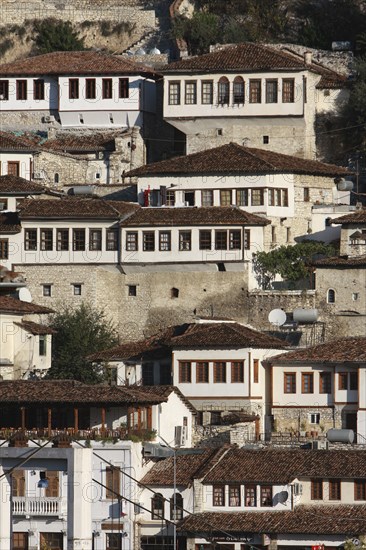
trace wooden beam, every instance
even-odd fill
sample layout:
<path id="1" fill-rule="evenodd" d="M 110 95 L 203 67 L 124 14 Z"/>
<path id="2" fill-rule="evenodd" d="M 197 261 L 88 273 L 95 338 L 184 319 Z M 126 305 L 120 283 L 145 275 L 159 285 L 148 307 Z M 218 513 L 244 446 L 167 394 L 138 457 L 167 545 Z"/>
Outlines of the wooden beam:
<path id="1" fill-rule="evenodd" d="M 26 410 L 24 406 L 22 406 L 21 409 L 21 429 L 24 431 L 26 428 L 26 416 L 25 414 Z"/>
<path id="2" fill-rule="evenodd" d="M 51 436 L 52 422 L 52 410 L 53 409 L 49 408 L 47 410 L 47 419 L 48 417 L 47 424 L 48 434 L 49 438 Z"/>
<path id="3" fill-rule="evenodd" d="M 78 422 L 79 418 L 79 411 L 78 407 L 74 407 L 74 429 L 76 434 L 79 430 Z"/>

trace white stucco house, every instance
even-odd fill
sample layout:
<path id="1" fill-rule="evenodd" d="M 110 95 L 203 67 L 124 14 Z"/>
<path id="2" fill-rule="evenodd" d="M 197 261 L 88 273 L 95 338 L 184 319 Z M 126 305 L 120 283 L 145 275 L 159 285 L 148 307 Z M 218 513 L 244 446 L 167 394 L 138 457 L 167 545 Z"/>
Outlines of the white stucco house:
<path id="1" fill-rule="evenodd" d="M 55 52 L 32 57 L 6 64 L 0 65 L 0 119 L 3 128 L 39 127 L 43 125 L 58 123 L 63 127 L 75 127 L 82 128 L 91 127 L 118 128 L 137 126 L 144 127 L 145 117 L 155 114 L 155 84 L 156 75 L 152 70 L 136 64 L 125 58 L 89 51 L 78 52 Z"/>
<path id="2" fill-rule="evenodd" d="M 278 152 L 285 150 L 291 154 L 306 158 L 316 158 L 316 138 L 314 132 L 314 124 L 318 114 L 336 111 L 341 103 L 348 98 L 347 78 L 313 61 L 310 51 L 300 55 L 290 50 L 282 51 L 261 44 L 245 43 L 236 45 L 219 46 L 209 53 L 180 60 L 165 66 L 162 71 L 164 75 L 164 119 L 185 136 L 187 154 L 233 141 Z"/>
<path id="3" fill-rule="evenodd" d="M 149 164 L 129 172 L 126 176 L 137 177 L 138 200 L 141 206 L 170 207 L 194 206 L 201 207 L 234 205 L 249 213 L 267 216 L 271 221 L 271 225 L 265 228 L 264 247 L 269 249 L 282 244 L 294 244 L 296 237 L 303 237 L 326 241 L 330 241 L 339 238 L 340 230 L 330 226 L 328 219 L 343 215 L 350 211 L 350 191 L 352 183 L 344 179 L 350 174 L 345 168 L 262 149 L 248 147 L 235 143 L 224 145 L 184 156 Z M 348 190 L 343 190 L 346 182 Z"/>

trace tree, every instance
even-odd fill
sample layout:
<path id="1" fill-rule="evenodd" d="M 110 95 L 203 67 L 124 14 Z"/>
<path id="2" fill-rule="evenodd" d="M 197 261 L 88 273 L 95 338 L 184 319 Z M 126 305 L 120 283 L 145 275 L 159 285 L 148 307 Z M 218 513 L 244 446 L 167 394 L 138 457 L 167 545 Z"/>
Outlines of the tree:
<path id="1" fill-rule="evenodd" d="M 83 41 L 75 30 L 70 21 L 63 21 L 51 18 L 39 21 L 36 21 L 34 25 L 34 30 L 36 34 L 35 41 L 36 53 L 43 54 L 58 51 L 77 51 L 84 50 L 85 48 Z"/>
<path id="2" fill-rule="evenodd" d="M 175 19 L 173 27 L 173 35 L 177 38 L 183 38 L 187 43 L 190 55 L 196 55 L 206 53 L 209 51 L 209 46 L 218 42 L 220 37 L 219 20 L 218 16 L 210 13 L 202 12 L 196 12 L 191 19 L 182 16 Z"/>
<path id="3" fill-rule="evenodd" d="M 336 254 L 336 250 L 334 246 L 317 241 L 312 241 L 308 240 L 294 245 L 282 246 L 268 252 L 261 252 L 257 253 L 254 259 L 254 268 L 257 279 L 262 288 L 268 289 L 276 276 L 280 276 L 284 281 L 288 281 L 294 283 L 310 275 L 311 269 L 310 263 L 316 255 L 327 256 L 332 256 Z"/>
<path id="4" fill-rule="evenodd" d="M 67 307 L 54 315 L 50 325 L 56 332 L 53 337 L 52 356 L 52 366 L 48 373 L 46 378 L 57 379 L 72 379 L 87 383 L 98 383 L 105 379 L 104 372 L 98 367 L 93 365 L 87 358 L 91 354 L 113 346 L 117 343 L 116 333 L 113 325 L 106 317 L 104 313 L 88 304 L 82 303 L 78 309 L 71 309 Z"/>

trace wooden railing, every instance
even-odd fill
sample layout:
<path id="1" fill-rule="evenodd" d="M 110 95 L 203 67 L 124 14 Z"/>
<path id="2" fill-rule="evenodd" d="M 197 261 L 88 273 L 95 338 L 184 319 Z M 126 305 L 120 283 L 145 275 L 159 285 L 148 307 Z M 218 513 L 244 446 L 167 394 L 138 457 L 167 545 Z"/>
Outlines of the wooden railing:
<path id="1" fill-rule="evenodd" d="M 123 440 L 127 439 L 131 436 L 135 436 L 139 438 L 147 440 L 152 440 L 155 438 L 154 433 L 152 430 L 137 429 L 124 427 L 114 429 L 106 428 L 94 428 L 78 430 L 71 428 L 58 429 L 38 428 L 27 429 L 15 428 L 9 427 L 11 428 L 0 428 L 0 440 L 8 439 L 14 436 L 14 435 L 22 433 L 27 439 L 51 438 L 55 438 L 58 436 L 69 436 L 76 439 L 94 440 L 105 439 L 118 439 Z"/>

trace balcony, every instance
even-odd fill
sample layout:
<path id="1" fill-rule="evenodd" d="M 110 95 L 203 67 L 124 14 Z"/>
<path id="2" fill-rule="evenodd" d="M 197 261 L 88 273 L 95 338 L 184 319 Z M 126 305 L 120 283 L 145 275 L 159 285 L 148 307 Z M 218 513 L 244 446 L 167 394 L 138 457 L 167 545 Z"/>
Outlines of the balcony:
<path id="1" fill-rule="evenodd" d="M 66 499 L 59 497 L 44 497 L 40 498 L 32 497 L 13 497 L 12 502 L 12 510 L 13 516 L 63 516 L 66 512 Z"/>

